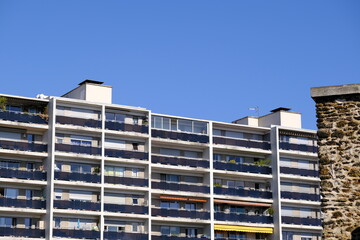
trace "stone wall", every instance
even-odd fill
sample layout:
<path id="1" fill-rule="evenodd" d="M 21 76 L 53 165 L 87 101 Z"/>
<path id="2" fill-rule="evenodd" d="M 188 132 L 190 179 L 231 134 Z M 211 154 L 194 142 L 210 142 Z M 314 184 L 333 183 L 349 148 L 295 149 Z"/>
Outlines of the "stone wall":
<path id="1" fill-rule="evenodd" d="M 344 94 L 346 95 L 331 96 L 313 97 L 316 102 L 316 107 L 318 120 L 317 122 L 318 128 L 320 169 L 322 204 L 322 209 L 324 216 L 323 228 L 324 226 L 323 237 L 324 240 L 351 240 L 351 232 L 360 226 L 360 94 Z"/>

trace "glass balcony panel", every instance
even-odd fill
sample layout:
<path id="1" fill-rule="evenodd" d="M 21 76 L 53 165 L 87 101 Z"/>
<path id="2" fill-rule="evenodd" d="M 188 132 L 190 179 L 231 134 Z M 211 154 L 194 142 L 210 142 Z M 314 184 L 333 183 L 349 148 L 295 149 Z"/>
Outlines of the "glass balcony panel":
<path id="1" fill-rule="evenodd" d="M 115 184 L 119 184 L 131 186 L 147 187 L 148 185 L 148 179 L 137 178 L 121 177 L 109 176 L 105 176 L 105 183 Z"/>
<path id="2" fill-rule="evenodd" d="M 159 189 L 175 191 L 176 191 L 195 192 L 208 194 L 210 192 L 210 188 L 207 186 L 203 186 L 184 184 L 173 183 L 163 182 L 152 182 L 152 188 L 155 189 Z"/>
<path id="3" fill-rule="evenodd" d="M 178 157 L 174 157 L 160 156 L 152 155 L 152 161 L 153 163 L 157 163 L 169 165 L 180 166 L 198 167 L 205 168 L 209 168 L 209 161 L 205 160 L 200 160 L 190 159 Z"/>
<path id="4" fill-rule="evenodd" d="M 85 201 L 75 200 L 54 200 L 54 208 L 63 209 L 85 210 L 96 211 L 100 211 L 101 205 L 100 203 L 96 202 Z"/>
<path id="5" fill-rule="evenodd" d="M 138 233 L 119 232 L 104 232 L 104 239 L 108 239 L 111 240 L 115 239 L 138 240 L 148 240 L 148 234 Z"/>
<path id="6" fill-rule="evenodd" d="M 101 128 L 101 121 L 93 119 L 87 119 L 70 117 L 62 116 L 56 116 L 56 123 L 79 126 L 95 128 Z"/>
<path id="7" fill-rule="evenodd" d="M 100 183 L 101 179 L 100 175 L 94 174 L 73 173 L 69 172 L 55 172 L 55 178 L 56 180 L 75 181 L 85 182 L 94 183 Z"/>
<path id="8" fill-rule="evenodd" d="M 281 198 L 288 199 L 302 200 L 313 201 L 320 201 L 321 199 L 319 194 L 312 194 L 296 192 L 281 191 Z"/>
<path id="9" fill-rule="evenodd" d="M 81 154 L 96 155 L 101 155 L 101 148 L 84 146 L 75 145 L 65 144 L 55 144 L 55 150 L 57 151 L 73 153 Z"/>
<path id="10" fill-rule="evenodd" d="M 319 177 L 319 171 L 315 170 L 304 169 L 296 168 L 284 167 L 280 167 L 280 172 L 284 174 L 288 174 L 304 176 L 315 177 Z"/>
<path id="11" fill-rule="evenodd" d="M 47 117 L 43 116 L 45 117 L 38 116 L 40 115 L 27 114 L 20 112 L 8 112 L 0 111 L 0 119 L 10 121 L 26 123 L 39 124 L 48 124 L 48 120 Z"/>
<path id="12" fill-rule="evenodd" d="M 302 144 L 296 144 L 285 142 L 280 142 L 279 144 L 279 148 L 283 150 L 299 151 L 306 152 L 317 153 L 318 149 L 317 146 L 313 146 Z"/>
<path id="13" fill-rule="evenodd" d="M 123 123 L 119 122 L 111 121 L 106 121 L 105 124 L 105 128 L 110 130 L 121 131 L 125 131 L 142 133 L 148 134 L 148 126 L 142 125 L 136 125 Z"/>
<path id="14" fill-rule="evenodd" d="M 133 151 L 121 150 L 109 149 L 105 149 L 105 156 L 109 157 L 113 157 L 129 159 L 146 160 L 148 160 L 148 153 L 144 152 Z"/>
<path id="15" fill-rule="evenodd" d="M 128 213 L 141 214 L 148 214 L 148 208 L 147 206 L 129 205 L 111 204 L 105 203 L 104 205 L 104 209 L 105 211 L 114 212 Z"/>
<path id="16" fill-rule="evenodd" d="M 214 144 L 220 144 L 227 145 L 238 146 L 248 148 L 257 148 L 265 150 L 270 150 L 270 146 L 271 147 L 269 142 L 260 141 L 246 140 L 239 139 L 235 139 L 220 137 L 213 137 Z"/>
<path id="17" fill-rule="evenodd" d="M 214 168 L 220 170 L 236 171 L 241 172 L 257 173 L 262 174 L 272 174 L 272 171 L 270 167 L 264 166 L 260 166 L 244 164 L 234 163 L 229 163 L 225 162 L 215 161 L 214 164 Z"/>
<path id="18" fill-rule="evenodd" d="M 46 144 L 42 144 L 23 142 L 19 142 L 3 140 L 0 140 L 0 148 L 11 150 L 29 151 L 34 152 L 47 152 L 47 146 Z"/>
<path id="19" fill-rule="evenodd" d="M 71 229 L 53 229 L 53 236 L 56 237 L 68 238 L 85 239 L 99 239 L 100 237 L 100 233 L 99 231 L 89 230 Z"/>
<path id="20" fill-rule="evenodd" d="M 151 239 L 154 240 L 192 240 L 205 239 L 209 239 L 211 238 L 203 237 L 186 237 L 170 236 L 158 236 L 152 235 Z"/>
<path id="21" fill-rule="evenodd" d="M 322 225 L 321 219 L 313 218 L 304 218 L 296 217 L 282 216 L 282 223 L 285 224 L 290 224 L 303 225 L 320 226 Z"/>
<path id="22" fill-rule="evenodd" d="M 16 199 L 0 197 L 0 206 L 7 207 L 25 208 L 40 209 L 44 209 L 46 208 L 45 204 L 46 205 L 45 201 L 39 200 L 34 200 Z"/>
<path id="23" fill-rule="evenodd" d="M 272 192 L 268 191 L 251 190 L 232 188 L 214 187 L 214 194 L 224 195 L 228 195 L 246 197 L 260 198 L 271 199 L 272 197 Z"/>
<path id="24" fill-rule="evenodd" d="M 215 220 L 219 221 L 223 221 L 242 222 L 257 223 L 272 224 L 273 222 L 273 217 L 269 216 L 257 215 L 250 215 L 244 214 L 230 213 L 216 212 L 215 215 Z"/>
<path id="25" fill-rule="evenodd" d="M 188 133 L 184 133 L 167 131 L 152 129 L 151 134 L 152 132 L 152 137 L 164 138 L 174 140 L 178 140 L 203 143 L 208 143 L 209 141 L 209 137 L 206 135 L 201 135 Z"/>
<path id="26" fill-rule="evenodd" d="M 27 171 L 14 169 L 4 168 L 0 168 L 0 177 L 3 178 L 15 178 L 20 179 L 37 180 L 41 180 L 45 181 L 46 179 L 46 173 L 41 171 Z"/>
<path id="27" fill-rule="evenodd" d="M 210 219 L 210 213 L 206 211 L 185 210 L 177 209 L 168 209 L 152 208 L 152 216 L 170 217 L 183 218 L 199 219 L 206 220 Z"/>
<path id="28" fill-rule="evenodd" d="M 45 236 L 45 230 L 41 229 L 31 229 L 25 228 L 7 227 L 0 227 L 0 236 L 10 236 L 19 237 L 38 238 L 44 238 Z"/>

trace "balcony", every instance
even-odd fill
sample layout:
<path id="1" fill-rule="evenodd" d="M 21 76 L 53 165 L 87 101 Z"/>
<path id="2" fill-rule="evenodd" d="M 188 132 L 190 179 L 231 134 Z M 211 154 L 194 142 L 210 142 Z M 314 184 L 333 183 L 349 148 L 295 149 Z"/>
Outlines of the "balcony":
<path id="1" fill-rule="evenodd" d="M 184 184 L 175 183 L 163 182 L 154 182 L 153 180 L 152 185 L 152 189 L 158 189 L 172 191 L 180 191 L 191 192 L 209 194 L 210 192 L 210 188 L 207 186 L 203 186 Z"/>
<path id="2" fill-rule="evenodd" d="M 148 240 L 148 234 L 139 233 L 135 233 L 119 232 L 104 232 L 104 239 L 112 239 L 110 240 L 116 239 L 133 240 Z"/>
<path id="3" fill-rule="evenodd" d="M 20 112 L 14 112 L 0 111 L 0 119 L 8 121 L 18 122 L 36 124 L 48 124 L 48 122 L 47 118 L 43 117 L 45 118 L 40 117 L 39 115 L 27 114 Z"/>
<path id="4" fill-rule="evenodd" d="M 258 141 L 248 140 L 236 139 L 221 137 L 213 137 L 213 140 L 214 144 L 218 144 L 236 146 L 248 148 L 256 148 L 264 150 L 270 150 L 271 147 L 269 142 Z"/>
<path id="5" fill-rule="evenodd" d="M 47 145 L 45 144 L 41 144 L 25 142 L 19 142 L 4 140 L 0 140 L 0 148 L 4 149 L 13 150 L 27 151 L 36 152 L 47 152 Z"/>
<path id="6" fill-rule="evenodd" d="M 101 204 L 97 202 L 84 201 L 76 200 L 54 200 L 54 208 L 61 209 L 68 209 L 81 210 L 100 211 L 101 207 Z"/>
<path id="7" fill-rule="evenodd" d="M 146 187 L 148 187 L 148 179 L 136 178 L 124 177 L 108 176 L 104 176 L 105 183 L 116 184 L 131 186 Z"/>
<path id="8" fill-rule="evenodd" d="M 105 128 L 109 130 L 121 131 L 132 132 L 143 133 L 148 134 L 149 129 L 148 126 L 142 125 L 136 125 L 123 123 L 110 121 L 106 121 L 105 124 Z"/>
<path id="9" fill-rule="evenodd" d="M 177 209 L 172 209 L 156 208 L 152 208 L 152 216 L 168 217 L 183 218 L 197 219 L 208 220 L 210 219 L 210 213 L 206 211 L 185 210 Z"/>
<path id="10" fill-rule="evenodd" d="M 226 188 L 214 186 L 214 194 L 225 195 L 229 195 L 243 197 L 262 198 L 267 199 L 271 199 L 272 197 L 272 192 L 268 191 L 251 190 L 247 190 L 239 188 Z"/>
<path id="11" fill-rule="evenodd" d="M 168 236 L 164 235 L 160 236 L 152 235 L 151 239 L 154 240 L 194 240 L 205 239 L 209 239 L 211 238 L 203 237 L 199 237 L 201 238 L 195 237 L 189 237 L 183 236 L 185 237 L 172 236 Z"/>
<path id="12" fill-rule="evenodd" d="M 270 167 L 264 166 L 259 166 L 246 164 L 232 163 L 226 162 L 214 161 L 214 168 L 219 170 L 223 170 L 240 172 L 244 172 L 260 174 L 272 174 L 272 171 Z"/>
<path id="13" fill-rule="evenodd" d="M 63 229 L 53 229 L 53 236 L 56 237 L 68 238 L 87 239 L 100 239 L 100 233 L 99 231 L 89 230 L 85 230 Z"/>
<path id="14" fill-rule="evenodd" d="M 6 168 L 0 168 L 0 177 L 3 178 L 13 178 L 20 179 L 35 180 L 39 180 L 46 181 L 46 173 L 41 171 L 31 171 L 21 170 Z"/>
<path id="15" fill-rule="evenodd" d="M 0 197 L 0 206 L 3 207 L 7 207 L 24 208 L 41 209 L 45 209 L 46 207 L 46 202 L 42 200 L 34 200 L 16 199 Z"/>
<path id="16" fill-rule="evenodd" d="M 203 143 L 208 143 L 209 141 L 209 136 L 205 135 L 195 134 L 179 132 L 166 131 L 162 130 L 152 129 L 151 134 L 152 132 L 152 137 L 157 138 L 162 138 L 174 140 L 178 140 L 194 142 Z"/>
<path id="17" fill-rule="evenodd" d="M 70 117 L 62 116 L 56 116 L 56 123 L 68 125 L 72 125 L 85 127 L 96 128 L 101 128 L 102 124 L 101 125 L 101 121 L 92 119 L 87 119 Z"/>
<path id="18" fill-rule="evenodd" d="M 133 205 L 129 205 L 111 204 L 105 203 L 104 206 L 104 211 L 113 212 L 125 213 L 142 214 L 148 214 L 148 207 L 146 206 Z"/>
<path id="19" fill-rule="evenodd" d="M 296 217 L 282 216 L 282 223 L 285 224 L 290 224 L 303 225 L 320 226 L 322 225 L 322 223 L 321 219 L 313 218 L 304 218 Z"/>
<path id="20" fill-rule="evenodd" d="M 89 174 L 70 172 L 55 172 L 55 180 L 56 180 L 75 181 L 93 183 L 100 183 L 101 179 L 101 176 L 97 174 Z"/>
<path id="21" fill-rule="evenodd" d="M 215 220 L 220 221 L 225 221 L 240 222 L 257 223 L 272 224 L 273 222 L 273 218 L 272 216 L 256 215 L 252 215 L 236 213 L 229 213 L 219 212 L 215 212 Z"/>
<path id="22" fill-rule="evenodd" d="M 124 150 L 106 149 L 105 150 L 105 156 L 110 157 L 120 158 L 131 159 L 144 160 L 148 160 L 148 153 L 144 152 L 132 151 Z"/>
<path id="23" fill-rule="evenodd" d="M 296 168 L 284 167 L 280 167 L 280 173 L 287 174 L 297 175 L 309 177 L 314 177 L 318 178 L 319 176 L 319 171 L 317 170 L 312 170 Z"/>
<path id="24" fill-rule="evenodd" d="M 301 144 L 294 144 L 286 142 L 280 142 L 279 144 L 279 148 L 283 150 L 298 151 L 304 152 L 317 153 L 318 149 L 317 146 L 313 146 Z"/>
<path id="25" fill-rule="evenodd" d="M 296 192 L 281 191 L 281 198 L 286 199 L 302 200 L 313 201 L 320 201 L 320 195 L 318 194 L 312 194 Z"/>
<path id="26" fill-rule="evenodd" d="M 172 157 L 162 156 L 152 155 L 152 163 L 158 163 L 167 165 L 180 166 L 185 166 L 199 168 L 197 167 L 204 168 L 209 168 L 209 161 L 207 160 L 200 160 L 190 159 L 178 157 Z"/>
<path id="27" fill-rule="evenodd" d="M 45 230 L 41 229 L 20 228 L 12 227 L 0 227 L 0 236 L 24 237 L 31 238 L 45 238 Z"/>
<path id="28" fill-rule="evenodd" d="M 101 148 L 95 147 L 81 146 L 77 145 L 65 144 L 55 144 L 55 150 L 58 151 L 70 153 L 82 154 L 93 155 L 101 155 Z"/>

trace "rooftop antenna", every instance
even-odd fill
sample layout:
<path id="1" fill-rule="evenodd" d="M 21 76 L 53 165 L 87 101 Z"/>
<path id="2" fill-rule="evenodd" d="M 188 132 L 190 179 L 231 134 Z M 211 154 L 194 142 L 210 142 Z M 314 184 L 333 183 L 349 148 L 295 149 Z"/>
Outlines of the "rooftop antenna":
<path id="1" fill-rule="evenodd" d="M 255 111 L 257 115 L 258 118 L 259 116 L 259 108 L 257 105 L 256 107 L 248 108 L 248 110 Z"/>

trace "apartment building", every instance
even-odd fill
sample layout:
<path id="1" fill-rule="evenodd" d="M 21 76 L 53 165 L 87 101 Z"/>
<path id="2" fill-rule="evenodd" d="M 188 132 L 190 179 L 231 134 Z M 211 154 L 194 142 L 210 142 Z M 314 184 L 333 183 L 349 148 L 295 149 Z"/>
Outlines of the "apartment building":
<path id="1" fill-rule="evenodd" d="M 228 123 L 151 113 L 148 109 L 112 104 L 112 88 L 97 81 L 85 80 L 76 88 L 61 97 L 47 97 L 42 95 L 32 98 L 1 94 L 0 103 L 0 239 L 83 239 L 186 240 L 205 239 L 228 240 L 319 240 L 322 232 L 321 223 L 316 131 L 301 129 L 301 115 L 284 108 L 275 109 L 270 114 L 259 117 L 247 117 Z"/>

